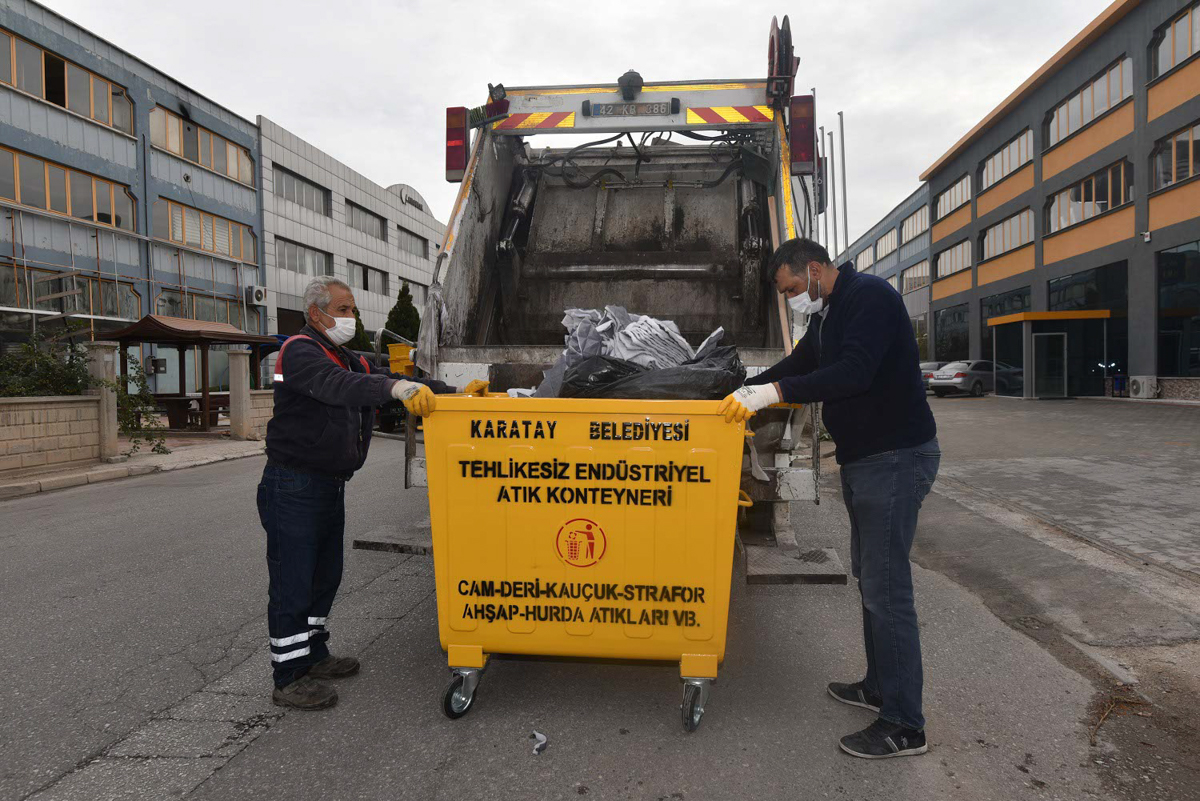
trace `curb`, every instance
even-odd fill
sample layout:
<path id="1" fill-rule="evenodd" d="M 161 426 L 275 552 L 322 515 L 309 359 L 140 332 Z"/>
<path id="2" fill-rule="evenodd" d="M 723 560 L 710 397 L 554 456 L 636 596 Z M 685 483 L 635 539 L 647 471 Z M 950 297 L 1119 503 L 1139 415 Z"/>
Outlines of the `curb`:
<path id="1" fill-rule="evenodd" d="M 116 466 L 105 465 L 85 472 L 39 478 L 8 484 L 0 485 L 0 501 L 46 492 L 119 479 L 173 471 L 261 455 L 265 454 L 265 444 L 252 450 L 199 458 L 193 460 L 167 464 L 139 464 Z"/>

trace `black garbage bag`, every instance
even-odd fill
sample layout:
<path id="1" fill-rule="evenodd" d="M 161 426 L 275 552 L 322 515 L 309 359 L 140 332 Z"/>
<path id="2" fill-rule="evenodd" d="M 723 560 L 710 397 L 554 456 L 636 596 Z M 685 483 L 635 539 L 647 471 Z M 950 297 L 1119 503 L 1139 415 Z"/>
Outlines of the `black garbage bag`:
<path id="1" fill-rule="evenodd" d="M 720 346 L 711 349 L 704 355 L 676 367 L 650 370 L 624 360 L 601 356 L 590 357 L 566 371 L 559 397 L 668 400 L 720 400 L 743 385 L 747 374 L 734 346 Z"/>

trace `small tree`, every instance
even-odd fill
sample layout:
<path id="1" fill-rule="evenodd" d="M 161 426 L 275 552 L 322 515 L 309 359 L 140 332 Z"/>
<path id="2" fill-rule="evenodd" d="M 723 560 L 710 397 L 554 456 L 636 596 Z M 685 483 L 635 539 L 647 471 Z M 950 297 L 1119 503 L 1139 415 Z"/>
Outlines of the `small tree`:
<path id="1" fill-rule="evenodd" d="M 411 341 L 415 341 L 418 335 L 420 323 L 420 317 L 413 301 L 411 292 L 407 283 L 402 281 L 395 304 L 389 313 L 385 327 L 389 330 Z"/>
<path id="2" fill-rule="evenodd" d="M 356 329 L 354 337 L 344 346 L 350 349 L 358 351 L 369 351 L 373 350 L 373 344 L 367 335 L 359 313 L 356 308 L 355 312 L 356 324 Z"/>

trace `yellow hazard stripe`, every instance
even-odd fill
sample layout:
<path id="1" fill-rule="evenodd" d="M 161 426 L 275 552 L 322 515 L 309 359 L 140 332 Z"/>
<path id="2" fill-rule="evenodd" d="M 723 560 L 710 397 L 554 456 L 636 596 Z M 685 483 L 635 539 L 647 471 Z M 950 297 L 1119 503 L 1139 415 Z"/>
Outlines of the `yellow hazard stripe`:
<path id="1" fill-rule="evenodd" d="M 698 109 L 688 107 L 686 117 L 686 123 L 695 125 L 706 124 L 712 124 L 707 117 L 701 115 L 698 111 L 710 112 L 720 117 L 722 121 L 733 124 L 752 122 L 734 107 L 711 107 Z M 769 120 L 775 119 L 774 110 L 768 106 L 757 105 L 752 107 Z"/>
<path id="2" fill-rule="evenodd" d="M 539 112 L 532 113 L 514 127 L 518 129 L 538 128 L 538 124 L 548 118 L 552 112 Z"/>
<path id="3" fill-rule="evenodd" d="M 555 127 L 560 128 L 571 128 L 575 127 L 575 112 L 571 112 L 568 116 L 559 122 Z"/>
<path id="4" fill-rule="evenodd" d="M 790 146 L 782 119 L 776 120 L 777 132 L 780 141 L 781 173 L 781 185 L 783 201 L 783 215 L 785 220 L 786 236 L 788 240 L 796 238 L 796 230 L 792 197 L 790 165 L 791 161 Z"/>

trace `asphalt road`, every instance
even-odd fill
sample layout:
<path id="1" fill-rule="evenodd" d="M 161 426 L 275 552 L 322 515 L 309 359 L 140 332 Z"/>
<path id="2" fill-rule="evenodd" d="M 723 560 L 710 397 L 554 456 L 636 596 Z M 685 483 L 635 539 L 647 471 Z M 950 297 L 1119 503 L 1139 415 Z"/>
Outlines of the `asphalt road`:
<path id="1" fill-rule="evenodd" d="M 858 678 L 862 665 L 857 592 L 850 586 L 749 588 L 735 581 L 727 657 L 701 730 L 688 736 L 680 728 L 678 668 L 538 661 L 498 661 L 488 671 L 471 715 L 452 723 L 439 712 L 440 694 L 449 676 L 437 640 L 431 560 L 348 550 L 346 580 L 330 621 L 334 648 L 363 659 L 364 673 L 341 684 L 341 704 L 326 713 L 282 713 L 270 705 L 265 616 L 266 584 L 263 535 L 253 505 L 261 457 L 17 499 L 0 506 L 0 593 L 10 636 L 0 656 L 0 799 L 475 798 L 552 798 L 715 799 L 751 797 L 988 799 L 1111 797 L 1111 783 L 1088 740 L 1100 683 L 1094 665 L 1013 623 L 1027 607 L 1040 610 L 1044 626 L 1076 633 L 1080 600 L 1048 597 L 1017 570 L 999 570 L 1015 554 L 1040 553 L 1045 569 L 1110 571 L 1044 542 L 972 499 L 932 495 L 923 518 L 923 549 L 915 579 L 925 647 L 929 756 L 878 763 L 855 760 L 836 751 L 836 739 L 869 723 L 869 713 L 834 703 L 824 692 L 826 682 Z M 401 443 L 378 441 L 367 466 L 348 488 L 347 540 L 376 526 L 423 522 L 428 513 L 422 493 L 397 489 Z M 845 514 L 834 496 L 818 507 L 798 507 L 801 539 L 815 546 L 847 547 Z M 1160 597 L 1151 614 L 1186 641 L 1195 620 Z M 1003 549 L 994 539 L 1002 529 L 1011 551 L 982 556 L 970 576 L 957 557 L 966 543 Z M 533 729 L 550 738 L 545 754 L 532 754 Z M 1102 742 L 1108 757 L 1124 746 Z"/>

